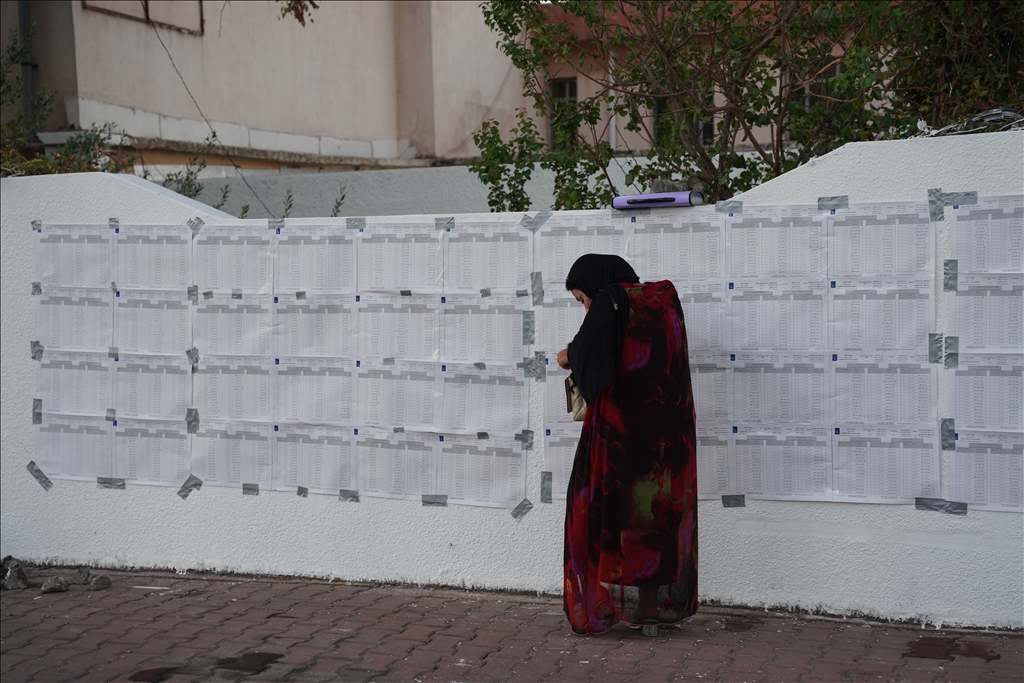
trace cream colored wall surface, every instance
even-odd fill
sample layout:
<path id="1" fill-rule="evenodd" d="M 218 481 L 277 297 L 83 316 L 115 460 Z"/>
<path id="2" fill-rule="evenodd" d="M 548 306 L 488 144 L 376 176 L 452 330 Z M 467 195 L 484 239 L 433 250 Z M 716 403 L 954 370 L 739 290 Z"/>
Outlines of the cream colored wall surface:
<path id="1" fill-rule="evenodd" d="M 487 28 L 478 3 L 431 0 L 432 49 L 435 113 L 435 143 L 437 156 L 458 158 L 479 155 L 471 136 L 485 119 L 497 119 L 501 130 L 506 133 L 514 124 L 516 108 L 529 104 L 523 97 L 521 76 L 510 60 L 495 47 L 498 37 Z"/>
<path id="2" fill-rule="evenodd" d="M 398 127 L 398 155 L 408 157 L 435 155 L 434 121 L 434 86 L 431 37 L 431 4 L 424 2 L 397 2 L 395 6 L 396 60 Z"/>
<path id="3" fill-rule="evenodd" d="M 204 2 L 205 35 L 197 36 L 169 29 L 156 29 L 208 120 L 242 124 L 250 128 L 308 136 L 331 136 L 344 139 L 389 141 L 393 148 L 397 130 L 395 57 L 393 21 L 394 7 L 390 2 L 324 2 L 303 29 L 292 17 L 279 19 L 279 3 L 250 1 L 230 3 Z M 149 24 L 88 10 L 73 1 L 79 98 L 192 120 L 201 119 Z"/>

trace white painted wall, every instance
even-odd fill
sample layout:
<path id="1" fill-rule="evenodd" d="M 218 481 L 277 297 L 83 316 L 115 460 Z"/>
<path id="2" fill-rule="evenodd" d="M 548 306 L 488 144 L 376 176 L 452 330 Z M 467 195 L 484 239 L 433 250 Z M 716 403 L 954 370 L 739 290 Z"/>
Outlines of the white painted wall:
<path id="1" fill-rule="evenodd" d="M 46 493 L 24 469 L 34 452 L 30 408 L 36 380 L 28 346 L 35 326 L 29 284 L 34 278 L 34 249 L 30 221 L 100 223 L 115 215 L 124 223 L 179 223 L 198 214 L 209 221 L 196 203 L 176 203 L 142 183 L 100 174 L 3 180 L 0 225 L 2 249 L 0 418 L 4 428 L 0 454 L 0 552 L 30 560 L 126 567 L 157 567 L 270 573 L 560 592 L 563 506 L 539 504 L 540 450 L 530 453 L 526 493 L 536 506 L 519 524 L 506 511 L 471 507 L 424 508 L 417 502 L 367 498 L 358 504 L 343 504 L 327 496 L 302 497 L 269 491 L 250 498 L 233 489 L 204 488 L 182 502 L 173 489 L 130 486 L 125 491 L 99 490 L 85 482 L 59 481 Z M 715 501 L 700 502 L 701 598 L 733 604 L 794 607 L 940 624 L 1024 628 L 1024 525 L 1019 514 L 972 511 L 966 516 L 950 516 L 905 506 L 749 501 L 746 508 L 724 508 Z M 823 195 L 848 194 L 851 201 L 924 200 L 926 189 L 977 190 L 981 196 L 1024 193 L 1024 132 L 953 138 L 850 145 L 742 196 L 747 204 L 809 202 Z M 938 263 L 949 256 L 949 226 L 944 221 L 938 225 Z M 944 295 L 939 291 L 938 332 L 949 331 Z M 531 426 L 541 424 L 539 391 L 531 392 Z M 948 415 L 948 380 L 940 378 L 940 416 Z M 943 496 L 948 496 L 948 454 L 942 454 Z M 433 196 L 446 196 L 444 185 L 435 187 Z"/>

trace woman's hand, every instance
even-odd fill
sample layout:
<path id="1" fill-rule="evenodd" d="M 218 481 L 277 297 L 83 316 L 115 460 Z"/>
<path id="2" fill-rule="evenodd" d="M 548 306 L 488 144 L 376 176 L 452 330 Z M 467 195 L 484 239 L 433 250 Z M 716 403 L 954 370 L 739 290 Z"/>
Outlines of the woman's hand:
<path id="1" fill-rule="evenodd" d="M 568 353 L 567 349 L 563 349 L 557 353 L 557 362 L 560 367 L 567 370 L 571 369 L 568 357 Z"/>

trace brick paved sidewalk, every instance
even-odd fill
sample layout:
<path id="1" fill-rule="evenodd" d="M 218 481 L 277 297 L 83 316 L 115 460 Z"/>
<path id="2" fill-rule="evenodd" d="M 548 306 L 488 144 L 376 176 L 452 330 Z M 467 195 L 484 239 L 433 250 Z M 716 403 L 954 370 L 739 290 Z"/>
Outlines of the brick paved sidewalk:
<path id="1" fill-rule="evenodd" d="M 555 598 L 476 592 L 353 585 L 307 580 L 112 572 L 113 588 L 94 592 L 75 584 L 67 593 L 41 594 L 38 586 L 52 574 L 72 575 L 73 571 L 29 568 L 29 589 L 3 592 L 0 598 L 0 675 L 4 683 L 75 681 L 292 681 L 296 682 L 447 681 L 770 681 L 826 682 L 847 681 L 1001 682 L 1024 681 L 1021 633 L 928 630 L 709 607 L 677 628 L 662 628 L 658 637 L 648 638 L 621 625 L 600 636 L 573 636 Z"/>

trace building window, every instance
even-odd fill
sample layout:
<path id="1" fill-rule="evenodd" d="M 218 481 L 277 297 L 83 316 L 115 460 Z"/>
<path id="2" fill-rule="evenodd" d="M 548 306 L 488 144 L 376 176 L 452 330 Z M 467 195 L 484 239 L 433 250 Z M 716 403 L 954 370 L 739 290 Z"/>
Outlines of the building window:
<path id="1" fill-rule="evenodd" d="M 574 105 L 577 101 L 577 83 L 575 78 L 557 79 L 550 82 L 548 90 L 548 94 L 552 103 L 563 103 L 569 105 Z M 553 109 L 549 113 L 549 120 L 548 133 L 549 145 L 552 150 L 558 149 L 560 144 L 555 135 L 554 127 L 550 122 L 555 119 L 556 114 Z"/>
<path id="2" fill-rule="evenodd" d="M 203 4 L 201 0 L 82 0 L 82 8 L 102 13 L 148 23 L 196 35 L 203 35 L 204 29 Z"/>

